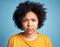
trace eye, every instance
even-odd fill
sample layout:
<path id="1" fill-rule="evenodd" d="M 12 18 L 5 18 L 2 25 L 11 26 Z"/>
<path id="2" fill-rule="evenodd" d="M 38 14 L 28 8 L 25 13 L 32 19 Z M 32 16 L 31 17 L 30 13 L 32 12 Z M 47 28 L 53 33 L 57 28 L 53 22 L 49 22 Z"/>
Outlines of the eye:
<path id="1" fill-rule="evenodd" d="M 33 19 L 32 19 L 33 22 L 37 20 Z"/>
<path id="2" fill-rule="evenodd" d="M 29 20 L 25 19 L 21 21 L 26 22 Z"/>

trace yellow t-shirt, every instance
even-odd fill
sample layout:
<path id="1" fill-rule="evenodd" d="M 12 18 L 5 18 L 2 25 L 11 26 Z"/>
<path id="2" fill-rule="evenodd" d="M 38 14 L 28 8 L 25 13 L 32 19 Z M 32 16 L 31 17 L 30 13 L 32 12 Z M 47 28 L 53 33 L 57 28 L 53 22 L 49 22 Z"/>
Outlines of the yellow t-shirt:
<path id="1" fill-rule="evenodd" d="M 31 41 L 25 40 L 23 39 L 20 33 L 15 35 L 14 35 L 11 37 L 10 38 L 8 42 L 8 46 L 6 47 L 52 47 L 52 45 L 48 37 L 41 34 L 38 34 L 38 36 L 35 40 Z"/>

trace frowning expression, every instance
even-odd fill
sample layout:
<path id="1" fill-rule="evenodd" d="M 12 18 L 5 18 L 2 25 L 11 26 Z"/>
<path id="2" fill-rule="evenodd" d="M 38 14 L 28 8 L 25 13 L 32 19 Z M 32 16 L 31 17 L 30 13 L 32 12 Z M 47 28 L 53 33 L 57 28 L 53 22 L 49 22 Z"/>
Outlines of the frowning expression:
<path id="1" fill-rule="evenodd" d="M 22 26 L 24 30 L 24 32 L 28 33 L 32 33 L 36 32 L 36 31 L 38 27 L 38 20 L 37 16 L 34 12 L 30 11 L 27 13 L 26 14 L 23 18 L 22 21 Z"/>

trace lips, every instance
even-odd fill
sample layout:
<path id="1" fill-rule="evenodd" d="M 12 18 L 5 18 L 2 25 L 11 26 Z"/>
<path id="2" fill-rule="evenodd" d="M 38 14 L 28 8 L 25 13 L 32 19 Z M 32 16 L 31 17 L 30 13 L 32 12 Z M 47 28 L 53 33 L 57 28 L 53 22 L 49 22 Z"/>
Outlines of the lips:
<path id="1" fill-rule="evenodd" d="M 28 28 L 27 31 L 32 31 L 32 28 Z"/>

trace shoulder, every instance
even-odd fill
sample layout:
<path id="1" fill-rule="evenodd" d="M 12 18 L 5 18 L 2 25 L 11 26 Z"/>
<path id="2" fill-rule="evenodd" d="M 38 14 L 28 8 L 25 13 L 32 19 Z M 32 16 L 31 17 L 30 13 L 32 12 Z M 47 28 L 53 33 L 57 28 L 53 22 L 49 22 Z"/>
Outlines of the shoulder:
<path id="1" fill-rule="evenodd" d="M 40 37 L 47 37 L 47 36 L 43 34 L 39 34 Z"/>
<path id="2" fill-rule="evenodd" d="M 41 34 L 39 34 L 39 38 L 45 42 L 47 45 L 47 43 L 51 44 L 50 38 L 48 36 Z"/>
<path id="3" fill-rule="evenodd" d="M 40 38 L 44 40 L 49 40 L 49 37 L 43 34 L 39 34 L 39 38 Z"/>
<path id="4" fill-rule="evenodd" d="M 10 47 L 11 46 L 12 47 L 12 45 L 17 44 L 15 43 L 20 41 L 20 33 L 17 34 L 13 35 L 9 38 L 8 43 L 8 45 L 6 46 Z"/>
<path id="5" fill-rule="evenodd" d="M 21 33 L 17 33 L 19 34 L 15 34 L 10 37 L 9 40 L 15 40 L 19 38 Z"/>
<path id="6" fill-rule="evenodd" d="M 47 47 L 52 47 L 52 45 L 49 37 L 45 35 L 41 34 L 39 34 L 39 37 L 41 40 L 42 41 L 46 44 Z"/>

